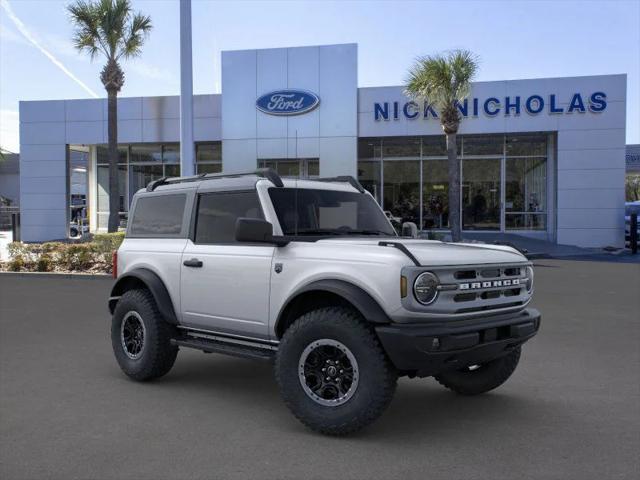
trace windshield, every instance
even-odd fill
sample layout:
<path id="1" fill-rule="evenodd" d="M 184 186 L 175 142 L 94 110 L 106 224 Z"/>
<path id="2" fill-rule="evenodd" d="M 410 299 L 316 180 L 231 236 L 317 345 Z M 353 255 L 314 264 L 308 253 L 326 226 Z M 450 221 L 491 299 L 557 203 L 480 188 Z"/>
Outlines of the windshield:
<path id="1" fill-rule="evenodd" d="M 395 236 L 395 232 L 373 198 L 366 194 L 351 192 L 315 189 L 275 188 L 269 188 L 269 194 L 275 210 L 284 235 L 372 235 Z"/>

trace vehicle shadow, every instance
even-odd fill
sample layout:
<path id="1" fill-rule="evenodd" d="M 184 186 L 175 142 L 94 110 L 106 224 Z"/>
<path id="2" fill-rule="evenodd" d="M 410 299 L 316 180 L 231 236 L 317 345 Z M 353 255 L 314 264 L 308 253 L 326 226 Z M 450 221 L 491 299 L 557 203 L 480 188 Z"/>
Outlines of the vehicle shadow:
<path id="1" fill-rule="evenodd" d="M 487 425 L 515 422 L 522 423 L 535 422 L 540 413 L 540 405 L 525 396 L 498 390 L 474 397 L 459 396 L 447 390 L 432 379 L 411 379 L 401 378 L 399 382 L 396 394 L 389 408 L 378 421 L 368 428 L 347 438 L 379 442 L 397 441 L 403 444 L 412 438 L 437 435 L 440 441 L 459 438 L 461 429 L 468 431 L 486 429 Z M 218 398 L 236 408 L 264 409 L 264 414 L 273 417 L 274 429 L 292 433 L 312 433 L 290 415 L 280 397 L 271 364 L 218 355 L 193 355 L 179 359 L 171 373 L 156 384 L 163 389 L 170 386 L 180 386 L 181 393 L 189 395 L 206 395 Z"/>

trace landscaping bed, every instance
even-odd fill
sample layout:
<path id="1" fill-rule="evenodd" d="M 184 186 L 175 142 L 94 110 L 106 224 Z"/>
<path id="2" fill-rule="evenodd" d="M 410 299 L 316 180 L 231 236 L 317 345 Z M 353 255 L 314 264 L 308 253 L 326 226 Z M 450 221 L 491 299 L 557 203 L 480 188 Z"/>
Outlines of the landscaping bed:
<path id="1" fill-rule="evenodd" d="M 106 234 L 94 234 L 86 240 L 63 242 L 30 243 L 12 242 L 7 246 L 9 260 L 5 262 L 0 262 L 0 271 L 25 272 L 93 273 L 112 273 L 112 252 L 118 249 L 124 238 L 124 232 Z"/>

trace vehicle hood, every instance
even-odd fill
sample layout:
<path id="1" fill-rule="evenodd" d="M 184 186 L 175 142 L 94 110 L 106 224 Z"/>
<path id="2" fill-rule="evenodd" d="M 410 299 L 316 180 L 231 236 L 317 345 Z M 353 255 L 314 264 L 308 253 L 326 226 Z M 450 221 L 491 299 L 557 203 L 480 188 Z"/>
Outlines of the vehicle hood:
<path id="1" fill-rule="evenodd" d="M 418 261 L 421 265 L 430 266 L 461 265 L 527 262 L 527 258 L 515 249 L 508 246 L 470 243 L 450 243 L 428 240 L 378 237 L 374 238 L 336 238 L 321 240 L 322 243 L 328 242 L 341 245 L 345 248 L 351 246 L 355 248 L 367 246 L 381 248 L 394 248 L 379 246 L 379 242 L 391 242 L 404 245 Z"/>

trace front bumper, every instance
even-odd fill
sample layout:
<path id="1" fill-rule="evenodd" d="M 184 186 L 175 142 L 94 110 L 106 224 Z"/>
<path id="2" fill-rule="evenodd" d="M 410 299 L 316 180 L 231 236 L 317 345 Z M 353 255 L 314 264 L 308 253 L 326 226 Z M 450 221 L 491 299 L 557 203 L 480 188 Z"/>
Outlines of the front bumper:
<path id="1" fill-rule="evenodd" d="M 435 375 L 444 371 L 457 369 L 486 362 L 507 354 L 534 336 L 540 327 L 541 315 L 537 310 L 529 308 L 519 312 L 485 317 L 462 321 L 437 322 L 411 325 L 389 324 L 376 327 L 376 332 L 387 354 L 396 368 L 402 372 L 423 377 Z"/>

